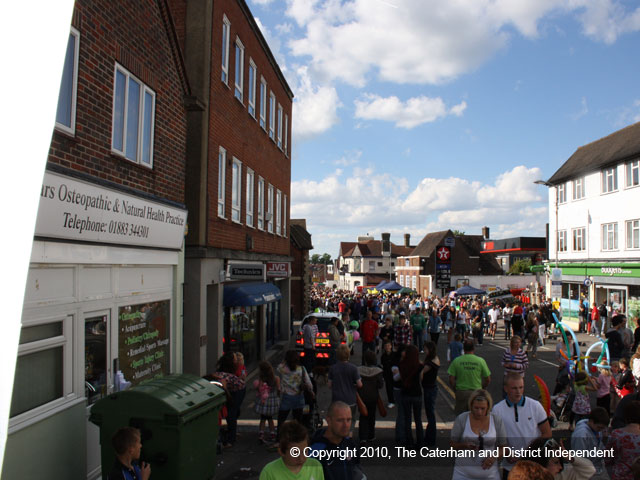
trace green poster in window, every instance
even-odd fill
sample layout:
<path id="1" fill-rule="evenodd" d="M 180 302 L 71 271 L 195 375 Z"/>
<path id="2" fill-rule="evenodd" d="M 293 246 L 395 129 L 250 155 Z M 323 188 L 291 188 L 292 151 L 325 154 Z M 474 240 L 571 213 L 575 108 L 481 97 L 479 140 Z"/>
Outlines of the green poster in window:
<path id="1" fill-rule="evenodd" d="M 121 307 L 118 312 L 119 364 L 123 377 L 121 386 L 135 385 L 147 380 L 168 374 L 170 369 L 169 357 L 170 351 L 169 339 L 170 331 L 170 300 L 159 301 L 129 306 Z"/>

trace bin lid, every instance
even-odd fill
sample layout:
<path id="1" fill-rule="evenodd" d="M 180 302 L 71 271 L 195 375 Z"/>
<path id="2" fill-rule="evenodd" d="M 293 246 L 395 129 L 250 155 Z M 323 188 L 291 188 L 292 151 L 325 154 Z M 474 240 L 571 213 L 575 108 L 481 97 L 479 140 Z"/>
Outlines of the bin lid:
<path id="1" fill-rule="evenodd" d="M 168 416 L 183 416 L 192 411 L 202 409 L 208 410 L 218 407 L 226 401 L 226 395 L 223 389 L 217 385 L 197 376 L 188 374 L 174 374 L 151 380 L 126 390 L 114 393 L 100 400 L 93 405 L 91 412 L 94 418 L 126 409 L 128 416 L 132 417 L 153 418 L 162 418 Z"/>

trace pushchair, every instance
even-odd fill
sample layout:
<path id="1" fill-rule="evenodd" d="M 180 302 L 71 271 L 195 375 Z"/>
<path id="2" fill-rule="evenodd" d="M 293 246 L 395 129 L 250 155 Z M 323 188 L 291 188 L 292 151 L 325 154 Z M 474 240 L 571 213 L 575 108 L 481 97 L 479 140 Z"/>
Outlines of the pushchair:
<path id="1" fill-rule="evenodd" d="M 567 422 L 570 420 L 570 416 L 574 399 L 575 399 L 575 393 L 569 384 L 565 390 L 557 395 L 551 397 L 551 410 L 558 421 Z"/>
<path id="2" fill-rule="evenodd" d="M 313 386 L 313 396 L 310 391 L 304 390 L 305 405 L 303 409 L 302 424 L 310 431 L 310 437 L 320 428 L 323 426 L 323 421 L 321 417 L 317 400 L 317 384 L 315 378 L 311 378 L 311 382 Z"/>

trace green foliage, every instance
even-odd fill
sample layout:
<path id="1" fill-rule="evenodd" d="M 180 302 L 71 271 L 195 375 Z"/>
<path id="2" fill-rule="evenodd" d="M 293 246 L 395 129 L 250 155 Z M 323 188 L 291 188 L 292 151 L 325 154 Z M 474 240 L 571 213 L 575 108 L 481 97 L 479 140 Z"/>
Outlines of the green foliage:
<path id="1" fill-rule="evenodd" d="M 508 272 L 510 274 L 530 273 L 531 261 L 532 260 L 528 259 L 526 260 L 519 260 L 515 262 L 510 268 Z"/>
<path id="2" fill-rule="evenodd" d="M 311 257 L 311 263 L 314 264 L 321 264 L 328 265 L 332 263 L 331 256 L 330 254 L 326 253 L 325 253 L 321 255 L 319 254 L 313 254 Z"/>
<path id="3" fill-rule="evenodd" d="M 465 235 L 465 231 L 457 230 L 452 230 L 453 235 L 457 237 L 458 236 L 460 236 Z"/>

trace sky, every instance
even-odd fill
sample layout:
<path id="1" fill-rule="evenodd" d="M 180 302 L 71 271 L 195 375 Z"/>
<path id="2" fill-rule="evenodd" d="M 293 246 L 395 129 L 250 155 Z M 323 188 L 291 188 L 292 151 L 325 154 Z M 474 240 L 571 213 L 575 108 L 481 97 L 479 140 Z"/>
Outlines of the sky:
<path id="1" fill-rule="evenodd" d="M 414 246 L 429 232 L 451 229 L 479 235 L 483 226 L 488 226 L 494 239 L 518 236 L 544 236 L 548 215 L 548 189 L 532 182 L 547 179 L 580 147 L 640 120 L 640 2 L 622 0 L 246 0 L 293 92 L 291 218 L 306 218 L 315 253 L 337 256 L 340 243 L 368 234 L 380 240 L 382 231 L 391 233 L 391 241 L 402 245 L 404 233 L 409 233 Z"/>

